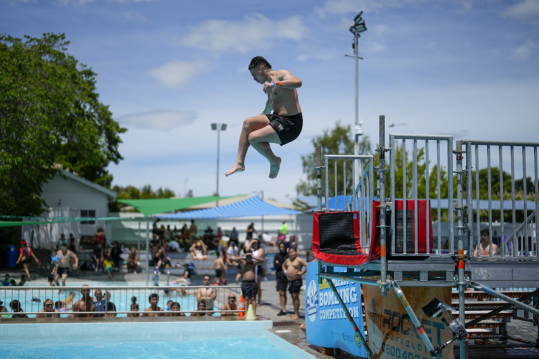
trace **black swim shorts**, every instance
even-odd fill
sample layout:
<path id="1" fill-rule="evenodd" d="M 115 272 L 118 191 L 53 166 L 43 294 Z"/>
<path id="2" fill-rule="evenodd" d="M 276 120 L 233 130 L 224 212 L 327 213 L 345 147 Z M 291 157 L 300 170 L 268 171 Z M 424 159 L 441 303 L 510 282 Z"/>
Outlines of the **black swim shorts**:
<path id="1" fill-rule="evenodd" d="M 302 130 L 303 121 L 302 112 L 292 116 L 280 116 L 274 113 L 266 115 L 270 121 L 269 125 L 273 128 L 278 135 L 281 141 L 281 146 L 282 146 L 295 140 L 300 134 Z"/>
<path id="2" fill-rule="evenodd" d="M 284 277 L 276 277 L 277 289 L 277 291 L 286 291 L 288 284 L 288 280 L 285 275 Z"/>
<path id="3" fill-rule="evenodd" d="M 68 275 L 69 273 L 69 268 L 65 268 L 59 267 L 57 272 L 60 276 L 64 274 Z"/>
<path id="4" fill-rule="evenodd" d="M 257 288 L 257 283 L 254 281 L 242 281 L 242 294 L 244 298 L 248 298 L 248 297 L 252 298 L 256 298 L 258 287 Z"/>
<path id="5" fill-rule="evenodd" d="M 301 278 L 289 282 L 289 291 L 291 294 L 295 294 L 300 293 L 301 288 L 303 284 L 302 281 L 302 279 Z"/>
<path id="6" fill-rule="evenodd" d="M 222 270 L 220 269 L 215 269 L 215 272 L 216 278 L 220 278 L 222 275 Z"/>

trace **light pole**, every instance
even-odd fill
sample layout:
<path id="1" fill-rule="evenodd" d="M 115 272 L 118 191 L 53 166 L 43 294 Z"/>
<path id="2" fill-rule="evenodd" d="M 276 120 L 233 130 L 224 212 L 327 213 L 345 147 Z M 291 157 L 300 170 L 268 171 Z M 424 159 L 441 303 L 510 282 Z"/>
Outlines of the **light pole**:
<path id="1" fill-rule="evenodd" d="M 186 184 L 188 180 L 188 178 L 185 178 L 184 181 L 184 197 L 186 197 Z"/>
<path id="2" fill-rule="evenodd" d="M 358 117 L 358 62 L 359 57 L 358 54 L 358 39 L 361 33 L 367 30 L 365 22 L 362 18 L 363 10 L 354 18 L 354 24 L 350 27 L 349 31 L 354 34 L 354 41 L 353 45 L 355 62 L 355 124 L 354 139 L 355 137 L 354 155 L 359 155 L 359 138 L 363 133 L 361 130 L 361 124 Z M 356 173 L 359 173 L 359 164 L 354 161 L 354 165 L 356 168 Z"/>
<path id="3" fill-rule="evenodd" d="M 409 129 L 410 133 L 412 134 L 413 132 L 410 126 L 406 123 L 393 123 L 388 126 L 388 127 L 405 126 Z"/>
<path id="4" fill-rule="evenodd" d="M 211 126 L 212 130 L 216 130 L 218 135 L 217 138 L 217 162 L 216 183 L 216 195 L 218 198 L 219 194 L 219 161 L 220 141 L 220 131 L 225 131 L 227 127 L 227 124 L 221 123 L 212 123 Z M 218 205 L 218 199 L 216 202 L 216 208 Z"/>

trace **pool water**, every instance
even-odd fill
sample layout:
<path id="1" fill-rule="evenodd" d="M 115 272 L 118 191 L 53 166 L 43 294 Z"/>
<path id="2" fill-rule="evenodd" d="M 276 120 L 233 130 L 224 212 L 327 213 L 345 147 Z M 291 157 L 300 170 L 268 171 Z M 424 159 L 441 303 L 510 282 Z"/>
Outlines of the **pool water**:
<path id="1" fill-rule="evenodd" d="M 0 324 L 0 358 L 7 358 L 132 358 L 243 358 L 272 359 L 313 358 L 306 353 L 268 332 L 272 327 L 272 321 L 225 321 L 207 318 L 208 320 L 164 322 L 136 322 L 52 323 Z"/>
<path id="2" fill-rule="evenodd" d="M 189 341 L 185 342 L 156 341 L 101 344 L 97 342 L 92 344 L 72 346 L 59 345 L 50 340 L 50 345 L 40 345 L 37 349 L 36 346 L 0 344 L 0 358 L 57 358 L 61 359 L 84 358 L 185 358 L 242 358 L 272 359 L 276 358 L 293 359 L 291 355 L 271 345 L 265 337 L 240 337 L 238 338 L 229 338 Z"/>

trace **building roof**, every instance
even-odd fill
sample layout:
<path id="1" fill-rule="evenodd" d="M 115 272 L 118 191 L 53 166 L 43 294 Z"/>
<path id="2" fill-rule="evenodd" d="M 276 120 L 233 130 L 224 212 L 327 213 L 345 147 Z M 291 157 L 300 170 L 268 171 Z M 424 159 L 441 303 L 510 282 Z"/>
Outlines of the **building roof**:
<path id="1" fill-rule="evenodd" d="M 117 194 L 113 191 L 106 188 L 100 185 L 85 179 L 63 169 L 60 169 L 60 172 L 68 178 L 72 179 L 91 188 L 103 193 L 108 197 L 113 200 L 116 199 Z"/>

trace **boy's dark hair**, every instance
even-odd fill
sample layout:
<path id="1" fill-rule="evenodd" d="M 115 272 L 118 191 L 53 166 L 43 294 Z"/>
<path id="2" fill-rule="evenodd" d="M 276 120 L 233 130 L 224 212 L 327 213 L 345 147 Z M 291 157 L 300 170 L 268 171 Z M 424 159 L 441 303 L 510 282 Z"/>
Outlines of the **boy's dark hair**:
<path id="1" fill-rule="evenodd" d="M 137 298 L 136 296 L 132 296 L 131 298 L 131 302 L 132 304 L 136 304 Z"/>
<path id="2" fill-rule="evenodd" d="M 156 297 L 158 300 L 159 298 L 158 294 L 154 293 L 153 293 L 149 295 L 149 302 L 151 302 L 152 298 Z"/>
<path id="3" fill-rule="evenodd" d="M 480 235 L 486 234 L 488 237 L 489 233 L 489 229 L 487 228 L 485 228 L 480 231 Z"/>
<path id="4" fill-rule="evenodd" d="M 173 302 L 171 306 L 171 307 L 176 306 L 178 306 L 181 310 L 181 306 L 179 302 Z"/>
<path id="5" fill-rule="evenodd" d="M 20 310 L 21 308 L 19 300 L 13 300 L 10 302 L 10 306 L 12 310 Z"/>
<path id="6" fill-rule="evenodd" d="M 62 307 L 62 303 L 61 301 L 57 301 L 54 303 L 55 309 L 58 309 Z"/>
<path id="7" fill-rule="evenodd" d="M 265 67 L 270 69 L 272 68 L 268 61 L 263 57 L 261 56 L 255 56 L 251 61 L 248 67 L 248 70 L 254 69 L 256 67 L 261 64 L 265 65 Z"/>

